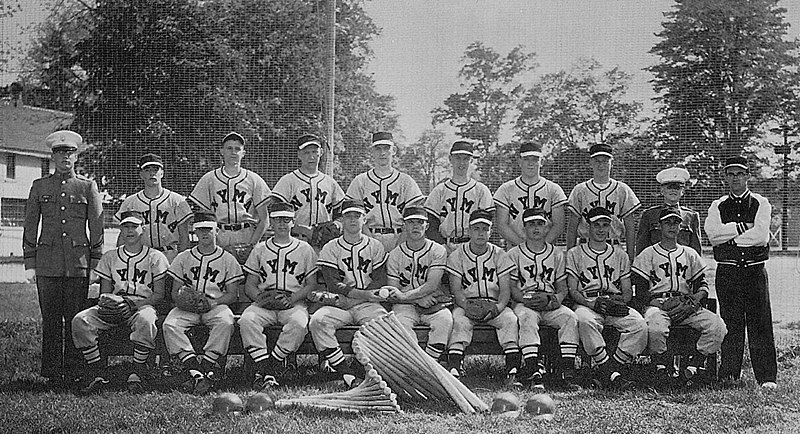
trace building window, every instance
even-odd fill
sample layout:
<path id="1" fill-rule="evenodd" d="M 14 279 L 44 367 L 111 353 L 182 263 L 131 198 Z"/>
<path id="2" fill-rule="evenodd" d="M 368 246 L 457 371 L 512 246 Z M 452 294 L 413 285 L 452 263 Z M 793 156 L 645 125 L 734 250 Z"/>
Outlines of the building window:
<path id="1" fill-rule="evenodd" d="M 48 158 L 42 158 L 41 161 L 41 177 L 45 177 L 49 175 L 50 173 L 50 159 Z"/>
<path id="2" fill-rule="evenodd" d="M 11 226 L 20 227 L 24 225 L 26 199 L 2 198 L 0 201 L 0 225 L 5 226 Z"/>
<path id="3" fill-rule="evenodd" d="M 16 154 L 7 154 L 6 161 L 6 179 L 15 179 L 16 171 Z"/>

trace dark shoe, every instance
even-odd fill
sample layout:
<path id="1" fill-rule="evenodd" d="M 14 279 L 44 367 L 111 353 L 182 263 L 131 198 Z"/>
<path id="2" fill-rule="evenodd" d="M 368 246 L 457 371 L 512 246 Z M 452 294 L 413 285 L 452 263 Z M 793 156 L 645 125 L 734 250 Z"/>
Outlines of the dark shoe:
<path id="1" fill-rule="evenodd" d="M 512 368 L 507 374 L 504 380 L 504 386 L 511 388 L 523 388 L 523 383 L 517 379 L 517 368 Z"/>
<path id="2" fill-rule="evenodd" d="M 581 386 L 577 381 L 574 369 L 570 370 L 565 370 L 562 375 L 562 379 L 561 384 L 564 389 L 568 391 L 578 391 L 583 390 Z"/>
<path id="3" fill-rule="evenodd" d="M 255 378 L 253 384 L 253 389 L 257 391 L 262 391 L 267 390 L 274 387 L 278 387 L 279 383 L 274 376 L 267 374 L 256 373 Z"/>
<path id="4" fill-rule="evenodd" d="M 609 376 L 607 380 L 607 384 L 610 388 L 621 391 L 626 391 L 631 390 L 635 388 L 635 382 L 628 379 L 621 373 L 617 371 L 613 371 Z"/>
<path id="5" fill-rule="evenodd" d="M 211 380 L 205 377 L 201 378 L 197 379 L 196 378 L 193 390 L 193 394 L 198 395 L 203 395 L 209 392 L 212 388 L 213 384 Z"/>
<path id="6" fill-rule="evenodd" d="M 527 366 L 520 372 L 519 377 L 522 383 L 522 384 L 526 384 L 533 389 L 538 390 L 545 390 L 543 379 L 545 371 L 544 367 L 538 364 L 530 368 Z"/>
<path id="7" fill-rule="evenodd" d="M 97 393 L 106 388 L 110 381 L 102 374 L 96 374 L 92 380 L 88 382 L 85 386 L 80 389 L 80 394 L 92 394 Z"/>
<path id="8" fill-rule="evenodd" d="M 126 385 L 128 392 L 135 393 L 140 393 L 144 391 L 143 383 L 143 379 L 136 373 L 131 373 L 128 377 Z"/>

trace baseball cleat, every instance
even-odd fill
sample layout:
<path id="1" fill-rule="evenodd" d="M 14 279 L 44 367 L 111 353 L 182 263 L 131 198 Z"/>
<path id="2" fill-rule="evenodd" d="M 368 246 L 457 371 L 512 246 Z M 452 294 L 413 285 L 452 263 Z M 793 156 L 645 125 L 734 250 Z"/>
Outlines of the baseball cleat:
<path id="1" fill-rule="evenodd" d="M 507 374 L 504 383 L 505 386 L 511 388 L 519 388 L 523 387 L 523 383 L 517 379 L 516 368 L 514 368 Z"/>
<path id="2" fill-rule="evenodd" d="M 129 392 L 134 393 L 141 393 L 143 390 L 143 382 L 139 375 L 135 373 L 131 373 L 128 377 L 126 387 Z"/>
<path id="3" fill-rule="evenodd" d="M 266 374 L 261 374 L 259 373 L 255 375 L 255 379 L 253 383 L 253 389 L 259 391 L 267 390 L 274 387 L 278 387 L 280 384 L 274 376 Z"/>
<path id="4" fill-rule="evenodd" d="M 94 377 L 94 379 L 87 385 L 80 390 L 82 394 L 89 394 L 96 393 L 100 391 L 109 384 L 109 380 L 106 379 L 102 376 L 99 375 Z"/>

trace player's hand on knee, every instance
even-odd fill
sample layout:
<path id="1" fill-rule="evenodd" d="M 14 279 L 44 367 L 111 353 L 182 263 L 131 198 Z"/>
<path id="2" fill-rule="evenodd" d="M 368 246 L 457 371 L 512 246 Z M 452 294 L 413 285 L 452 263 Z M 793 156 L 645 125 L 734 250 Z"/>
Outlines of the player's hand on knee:
<path id="1" fill-rule="evenodd" d="M 30 269 L 26 269 L 25 272 L 25 278 L 27 282 L 32 283 L 36 283 L 36 271 L 35 267 Z"/>

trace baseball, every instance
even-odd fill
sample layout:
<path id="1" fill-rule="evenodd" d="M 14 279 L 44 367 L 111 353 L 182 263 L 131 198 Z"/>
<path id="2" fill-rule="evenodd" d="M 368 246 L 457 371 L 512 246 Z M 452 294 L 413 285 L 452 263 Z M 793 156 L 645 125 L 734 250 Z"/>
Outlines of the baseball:
<path id="1" fill-rule="evenodd" d="M 386 299 L 388 298 L 390 294 L 390 290 L 385 286 L 379 289 L 374 293 L 376 297 L 378 297 L 382 299 Z"/>

